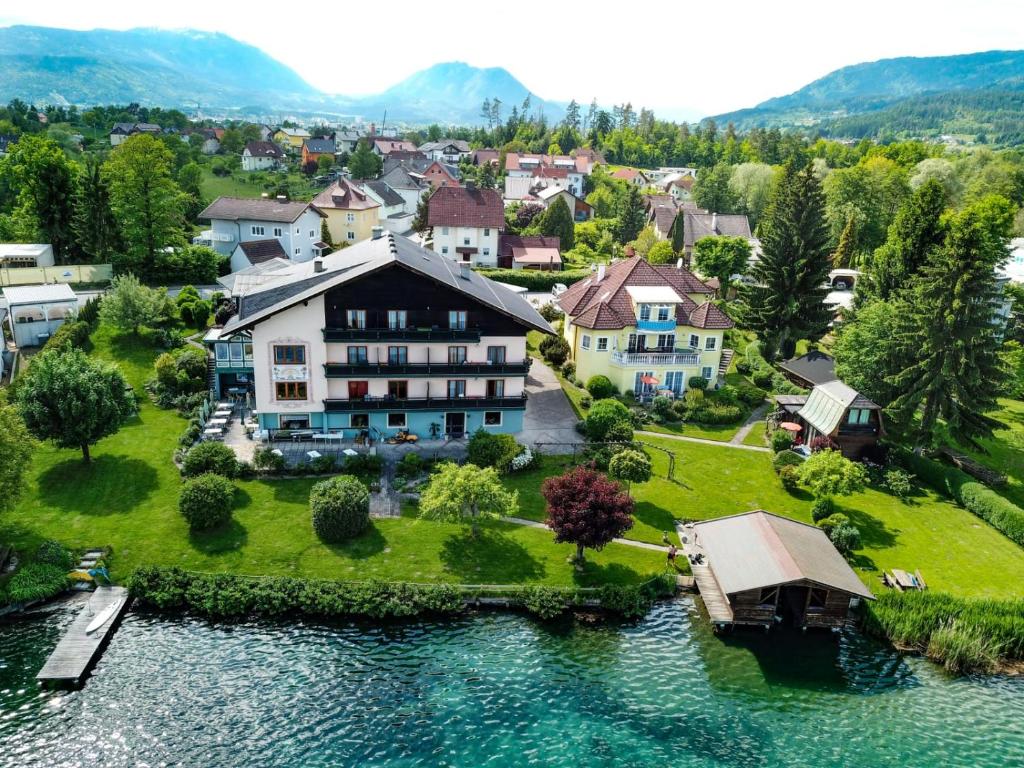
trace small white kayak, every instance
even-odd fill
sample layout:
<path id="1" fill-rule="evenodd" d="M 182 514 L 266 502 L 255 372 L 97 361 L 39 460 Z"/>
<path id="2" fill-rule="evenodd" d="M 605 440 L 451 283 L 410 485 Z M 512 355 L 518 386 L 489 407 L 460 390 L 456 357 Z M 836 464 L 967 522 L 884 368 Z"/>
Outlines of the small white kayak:
<path id="1" fill-rule="evenodd" d="M 110 620 L 117 612 L 124 602 L 124 598 L 118 598 L 99 612 L 86 628 L 86 634 L 90 634 L 100 628 Z"/>

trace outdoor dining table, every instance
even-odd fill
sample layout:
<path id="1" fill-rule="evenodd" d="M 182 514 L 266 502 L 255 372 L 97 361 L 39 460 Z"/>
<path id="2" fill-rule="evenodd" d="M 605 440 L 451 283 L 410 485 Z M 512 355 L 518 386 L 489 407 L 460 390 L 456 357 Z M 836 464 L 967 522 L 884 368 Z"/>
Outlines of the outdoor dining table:
<path id="1" fill-rule="evenodd" d="M 231 416 L 233 412 L 229 410 L 218 410 L 214 412 L 214 416 L 220 418 L 227 418 Z"/>
<path id="2" fill-rule="evenodd" d="M 227 424 L 227 419 L 223 418 L 213 418 L 208 421 L 208 424 L 212 425 L 216 427 L 221 427 Z"/>
<path id="3" fill-rule="evenodd" d="M 321 439 L 327 441 L 333 440 L 344 441 L 344 433 L 316 433 L 312 436 L 314 440 L 319 440 Z"/>
<path id="4" fill-rule="evenodd" d="M 223 434 L 224 430 L 218 427 L 212 427 L 204 430 L 203 434 L 209 436 L 218 436 Z"/>

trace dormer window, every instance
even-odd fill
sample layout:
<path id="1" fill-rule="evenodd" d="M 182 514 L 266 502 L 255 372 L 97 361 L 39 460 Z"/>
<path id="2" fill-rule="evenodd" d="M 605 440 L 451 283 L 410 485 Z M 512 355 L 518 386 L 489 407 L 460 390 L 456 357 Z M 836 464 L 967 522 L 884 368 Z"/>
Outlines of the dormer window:
<path id="1" fill-rule="evenodd" d="M 670 308 L 667 306 L 659 306 L 657 312 L 657 319 L 660 321 L 668 321 L 670 318 Z"/>
<path id="2" fill-rule="evenodd" d="M 651 306 L 647 304 L 641 304 L 640 307 L 640 320 L 645 321 L 650 320 L 651 314 Z"/>

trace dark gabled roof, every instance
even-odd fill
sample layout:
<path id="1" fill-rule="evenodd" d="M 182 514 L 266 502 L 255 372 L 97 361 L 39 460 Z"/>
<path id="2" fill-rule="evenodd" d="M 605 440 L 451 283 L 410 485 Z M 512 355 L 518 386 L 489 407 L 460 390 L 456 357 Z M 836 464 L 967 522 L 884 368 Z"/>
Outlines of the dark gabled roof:
<path id="1" fill-rule="evenodd" d="M 270 316 L 325 292 L 335 286 L 354 281 L 383 269 L 397 267 L 409 270 L 425 279 L 432 280 L 502 314 L 511 317 L 525 327 L 553 334 L 551 327 L 525 298 L 475 272 L 463 272 L 459 264 L 448 258 L 423 248 L 407 238 L 389 233 L 375 239 L 368 239 L 318 260 L 324 271 L 316 272 L 315 261 L 296 264 L 280 276 L 256 290 L 242 295 L 239 300 L 239 314 L 226 325 L 225 332 L 232 332 L 250 327 Z"/>
<path id="2" fill-rule="evenodd" d="M 278 240 L 273 238 L 269 239 L 241 242 L 238 246 L 242 250 L 251 264 L 259 264 L 277 258 L 288 259 L 288 256 Z"/>
<path id="3" fill-rule="evenodd" d="M 443 140 L 428 142 L 419 147 L 419 151 L 424 153 L 436 150 L 442 150 L 450 146 L 454 147 L 459 153 L 466 153 L 470 152 L 469 143 L 460 139 L 445 139 Z"/>
<path id="4" fill-rule="evenodd" d="M 558 304 L 577 326 L 598 329 L 619 329 L 635 325 L 636 321 L 632 300 L 627 289 L 631 287 L 652 286 L 670 286 L 681 299 L 677 307 L 678 324 L 711 329 L 731 328 L 733 323 L 723 312 L 708 301 L 698 305 L 687 294 L 710 294 L 714 291 L 687 270 L 669 265 L 652 266 L 639 256 L 620 261 L 608 267 L 603 279 L 598 281 L 596 275 L 574 284 L 558 298 Z"/>
<path id="5" fill-rule="evenodd" d="M 320 154 L 335 154 L 335 142 L 329 139 L 319 138 L 311 138 L 303 140 L 303 147 L 307 153 Z"/>
<path id="6" fill-rule="evenodd" d="M 272 198 L 247 198 L 219 197 L 199 214 L 198 218 L 208 220 L 227 220 L 236 221 L 240 220 L 263 221 L 292 223 L 311 207 L 310 203 L 298 201 L 283 201 Z"/>
<path id="7" fill-rule="evenodd" d="M 411 175 L 408 169 L 402 165 L 395 164 L 377 180 L 385 183 L 393 189 L 407 189 L 422 190 L 429 186 L 426 182 Z"/>
<path id="8" fill-rule="evenodd" d="M 438 168 L 450 178 L 454 181 L 458 181 L 460 179 L 461 175 L 458 167 L 438 161 L 434 161 L 425 169 L 424 173 L 429 173 L 435 166 Z"/>
<path id="9" fill-rule="evenodd" d="M 409 171 L 417 173 L 421 173 L 427 169 L 434 161 L 418 151 L 395 151 L 386 155 L 383 160 L 382 172 L 386 174 L 396 167 L 402 167 Z"/>
<path id="10" fill-rule="evenodd" d="M 678 212 L 674 205 L 655 204 L 651 209 L 651 216 L 655 229 L 667 239 Z"/>
<path id="11" fill-rule="evenodd" d="M 801 356 L 778 364 L 780 369 L 812 384 L 820 384 L 836 379 L 834 359 L 828 354 L 815 350 Z"/>
<path id="12" fill-rule="evenodd" d="M 363 186 L 368 188 L 382 200 L 385 206 L 404 205 L 404 199 L 385 182 L 381 180 L 367 181 L 362 182 Z"/>
<path id="13" fill-rule="evenodd" d="M 429 199 L 428 212 L 428 226 L 453 226 L 502 229 L 505 225 L 504 207 L 500 193 L 492 189 L 470 189 L 463 187 L 438 187 Z"/>
<path id="14" fill-rule="evenodd" d="M 499 255 L 505 257 L 513 257 L 513 248 L 553 248 L 560 251 L 560 238 L 556 236 L 525 236 L 506 234 L 502 234 L 499 241 Z"/>
<path id="15" fill-rule="evenodd" d="M 362 210 L 379 208 L 380 204 L 368 196 L 364 190 L 356 183 L 345 178 L 339 178 L 315 197 L 312 204 L 321 209 Z"/>
<path id="16" fill-rule="evenodd" d="M 737 236 L 751 238 L 751 232 L 747 215 L 736 214 L 699 213 L 687 210 L 684 213 L 684 247 L 690 248 L 699 240 L 707 236 Z"/>
<path id="17" fill-rule="evenodd" d="M 269 141 L 249 141 L 245 146 L 244 151 L 248 152 L 251 157 L 264 157 L 280 159 L 284 157 L 284 153 L 276 143 Z"/>

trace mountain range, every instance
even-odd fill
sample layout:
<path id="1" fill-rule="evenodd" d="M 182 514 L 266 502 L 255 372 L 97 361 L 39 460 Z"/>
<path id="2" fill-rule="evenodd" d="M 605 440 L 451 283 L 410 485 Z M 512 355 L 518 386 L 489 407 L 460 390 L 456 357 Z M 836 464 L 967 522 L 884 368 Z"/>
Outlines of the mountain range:
<path id="1" fill-rule="evenodd" d="M 477 123 L 483 99 L 499 97 L 508 109 L 530 96 L 534 110 L 547 109 L 549 116 L 560 115 L 564 105 L 543 101 L 503 68 L 477 68 L 461 62 L 440 63 L 418 72 L 380 94 L 357 97 L 325 93 L 313 87 L 291 69 L 252 46 L 219 33 L 149 29 L 81 31 L 32 26 L 0 27 L 0 102 L 17 97 L 32 103 L 65 104 L 124 104 L 135 102 L 149 106 L 228 109 L 250 114 L 281 112 L 359 116 L 380 120 L 386 109 L 390 119 L 414 122 Z"/>
<path id="2" fill-rule="evenodd" d="M 980 135 L 1002 143 L 1019 143 L 1022 137 L 1021 119 L 1024 115 L 1024 51 L 992 51 L 948 56 L 891 58 L 840 68 L 790 94 L 768 100 L 750 108 L 714 116 L 717 122 L 733 122 L 738 128 L 811 126 L 827 135 L 858 138 L 900 135 L 932 136 L 941 134 Z"/>

